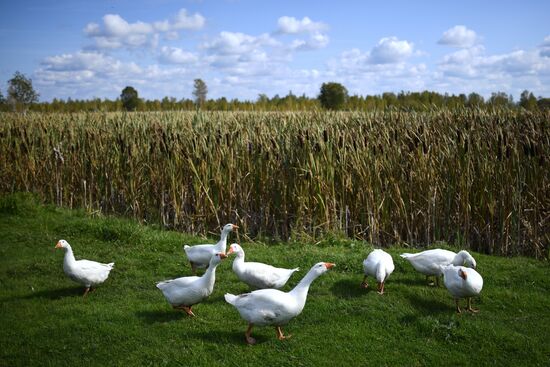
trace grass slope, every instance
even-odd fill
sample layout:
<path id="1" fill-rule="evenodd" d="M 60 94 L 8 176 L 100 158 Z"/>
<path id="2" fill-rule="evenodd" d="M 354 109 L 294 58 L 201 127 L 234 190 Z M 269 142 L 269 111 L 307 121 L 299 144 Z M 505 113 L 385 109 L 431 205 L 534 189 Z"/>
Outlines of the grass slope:
<path id="1" fill-rule="evenodd" d="M 362 262 L 372 247 L 360 242 L 323 243 L 316 245 L 279 245 L 243 244 L 249 261 L 261 261 L 286 267 L 300 266 L 302 270 L 289 281 L 288 290 L 318 261 L 335 262 L 338 266 L 314 282 L 303 313 L 282 330 L 294 336 L 288 341 L 278 342 L 273 328 L 255 328 L 253 334 L 260 344 L 251 347 L 244 344 L 245 323 L 234 308 L 223 301 L 223 293 L 246 293 L 247 288 L 231 271 L 231 259 L 219 265 L 214 293 L 208 300 L 194 308 L 197 318 L 192 318 L 171 309 L 155 285 L 156 281 L 191 273 L 180 246 L 185 242 L 200 243 L 201 239 L 136 224 L 132 221 L 105 217 L 93 218 L 81 212 L 39 206 L 13 197 L 4 198 L 0 210 L 0 365 L 23 365 L 179 365 L 190 366 L 223 364 L 228 366 L 269 365 L 315 366 L 322 365 L 489 365 L 547 365 L 550 355 L 550 283 L 548 263 L 525 258 L 503 258 L 474 254 L 485 283 L 481 297 L 473 303 L 481 313 L 455 315 L 453 300 L 444 288 L 427 287 L 424 277 L 397 255 L 405 249 L 391 248 L 397 268 L 387 283 L 385 296 L 380 296 L 373 290 L 360 289 Z M 62 269 L 62 252 L 52 250 L 59 238 L 64 238 L 72 244 L 76 257 L 116 263 L 115 268 L 107 282 L 84 299 L 80 296 L 84 290 L 64 276 Z"/>

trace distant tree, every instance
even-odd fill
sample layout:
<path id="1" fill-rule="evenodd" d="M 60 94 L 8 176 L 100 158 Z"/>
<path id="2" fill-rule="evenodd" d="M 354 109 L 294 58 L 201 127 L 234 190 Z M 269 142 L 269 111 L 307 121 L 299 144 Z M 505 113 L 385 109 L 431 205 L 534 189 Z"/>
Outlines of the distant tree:
<path id="1" fill-rule="evenodd" d="M 527 110 L 533 110 L 537 109 L 537 100 L 535 96 L 530 92 L 526 90 L 524 90 L 521 94 L 520 98 L 519 105 Z"/>
<path id="2" fill-rule="evenodd" d="M 346 88 L 342 84 L 333 82 L 323 83 L 320 89 L 320 93 L 318 97 L 321 104 L 324 108 L 334 110 L 342 108 L 347 101 L 348 97 L 348 93 Z"/>
<path id="3" fill-rule="evenodd" d="M 122 91 L 120 97 L 120 99 L 125 110 L 130 111 L 135 111 L 139 105 L 140 101 L 137 90 L 134 88 L 130 86 L 126 86 Z"/>
<path id="4" fill-rule="evenodd" d="M 4 111 L 6 110 L 7 102 L 1 90 L 0 91 L 0 111 Z"/>
<path id="5" fill-rule="evenodd" d="M 35 91 L 32 84 L 32 80 L 28 78 L 23 74 L 18 71 L 16 71 L 13 77 L 8 82 L 8 101 L 12 106 L 14 110 L 20 109 L 24 111 L 28 108 L 29 105 L 38 101 L 39 94 Z"/>
<path id="6" fill-rule="evenodd" d="M 195 102 L 197 106 L 199 108 L 203 106 L 206 100 L 208 91 L 206 83 L 201 79 L 195 79 L 194 82 L 194 87 L 193 94 L 195 98 Z"/>
<path id="7" fill-rule="evenodd" d="M 547 98 L 539 97 L 537 101 L 537 105 L 540 110 L 550 110 L 550 98 Z"/>
<path id="8" fill-rule="evenodd" d="M 467 100 L 466 105 L 471 108 L 480 107 L 482 107 L 484 104 L 484 97 L 476 93 L 470 93 L 467 98 Z"/>
<path id="9" fill-rule="evenodd" d="M 492 94 L 488 101 L 489 104 L 496 107 L 511 107 L 513 104 L 513 96 L 508 94 L 504 92 L 498 92 L 496 93 L 492 93 Z"/>

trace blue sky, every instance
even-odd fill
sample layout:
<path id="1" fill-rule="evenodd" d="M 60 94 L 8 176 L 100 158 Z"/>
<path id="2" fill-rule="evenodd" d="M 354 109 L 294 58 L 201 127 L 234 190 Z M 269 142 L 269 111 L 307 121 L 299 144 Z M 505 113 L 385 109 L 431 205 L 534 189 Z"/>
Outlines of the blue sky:
<path id="1" fill-rule="evenodd" d="M 550 96 L 550 1 L 354 1 L 188 0 L 34 1 L 0 1 L 0 89 L 6 95 L 7 81 L 17 69 L 31 78 L 43 101 L 57 98 L 116 98 L 127 84 L 134 86 L 142 97 L 151 99 L 165 97 L 192 98 L 192 79 L 201 78 L 208 84 L 210 98 L 223 97 L 255 100 L 260 93 L 285 95 L 290 91 L 298 95 L 316 96 L 322 82 L 335 81 L 344 84 L 351 94 L 378 94 L 386 92 L 433 90 L 443 93 L 479 93 L 487 97 L 496 90 L 511 93 L 517 99 L 522 90 L 527 89 L 539 96 Z"/>

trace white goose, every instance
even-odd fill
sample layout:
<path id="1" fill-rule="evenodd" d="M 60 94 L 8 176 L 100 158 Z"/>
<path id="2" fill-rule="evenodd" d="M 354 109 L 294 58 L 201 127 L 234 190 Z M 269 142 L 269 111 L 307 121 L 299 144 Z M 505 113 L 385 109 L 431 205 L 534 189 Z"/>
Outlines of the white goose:
<path id="1" fill-rule="evenodd" d="M 207 267 L 212 256 L 213 255 L 219 253 L 226 253 L 227 239 L 230 232 L 239 228 L 237 225 L 231 224 L 226 224 L 221 231 L 221 239 L 215 244 L 204 244 L 192 246 L 185 245 L 184 250 L 191 266 L 193 274 L 195 274 L 197 268 Z"/>
<path id="2" fill-rule="evenodd" d="M 251 287 L 260 289 L 271 288 L 278 289 L 284 286 L 293 273 L 299 270 L 299 268 L 289 269 L 273 267 L 273 266 L 257 262 L 245 262 L 245 255 L 244 251 L 240 245 L 234 243 L 229 247 L 228 255 L 234 253 L 237 255 L 233 263 L 233 270 L 239 279 Z"/>
<path id="3" fill-rule="evenodd" d="M 375 277 L 378 283 L 378 293 L 383 295 L 385 282 L 394 270 L 395 268 L 392 257 L 386 252 L 380 249 L 374 249 L 363 262 L 363 266 L 365 275 L 363 281 L 360 285 L 364 288 L 368 288 L 367 278 L 369 275 Z"/>
<path id="4" fill-rule="evenodd" d="M 55 249 L 61 248 L 65 250 L 63 266 L 64 271 L 67 276 L 74 281 L 81 284 L 86 288 L 83 297 L 84 297 L 89 293 L 92 288 L 104 282 L 108 278 L 110 271 L 114 268 L 114 263 L 105 264 L 88 260 L 76 260 L 71 247 L 69 243 L 62 239 L 57 242 Z"/>
<path id="5" fill-rule="evenodd" d="M 215 276 L 216 268 L 223 259 L 227 257 L 224 253 L 217 253 L 211 257 L 208 268 L 204 274 L 200 277 L 196 276 L 182 277 L 175 279 L 158 282 L 156 287 L 161 290 L 164 296 L 174 309 L 181 309 L 191 316 L 195 316 L 192 310 L 192 306 L 199 303 L 212 294 L 215 281 Z"/>
<path id="6" fill-rule="evenodd" d="M 471 303 L 471 297 L 474 297 L 480 294 L 483 286 L 483 280 L 480 274 L 476 270 L 460 266 L 448 265 L 441 268 L 444 278 L 444 283 L 448 291 L 455 299 L 457 313 L 461 313 L 459 305 L 459 298 L 467 298 L 468 302 L 468 306 L 467 310 L 473 312 L 478 312 L 478 310 L 472 308 Z"/>
<path id="7" fill-rule="evenodd" d="M 476 261 L 467 251 L 463 250 L 457 253 L 442 249 L 433 249 L 414 254 L 406 253 L 399 255 L 407 260 L 408 260 L 415 269 L 415 270 L 427 276 L 435 276 L 437 285 L 439 285 L 439 276 L 442 275 L 440 267 L 451 264 L 458 266 L 466 265 L 475 269 L 476 265 Z"/>
<path id="8" fill-rule="evenodd" d="M 240 295 L 225 294 L 225 300 L 239 311 L 241 317 L 249 323 L 248 328 L 245 333 L 246 342 L 249 344 L 255 344 L 256 340 L 250 336 L 251 332 L 254 325 L 262 326 L 271 325 L 275 326 L 278 339 L 282 340 L 291 336 L 289 335 L 285 336 L 281 330 L 281 326 L 285 325 L 292 319 L 301 313 L 305 305 L 309 288 L 312 282 L 335 265 L 332 263 L 319 262 L 313 266 L 310 270 L 294 289 L 289 292 L 284 292 L 274 289 L 263 289 Z"/>

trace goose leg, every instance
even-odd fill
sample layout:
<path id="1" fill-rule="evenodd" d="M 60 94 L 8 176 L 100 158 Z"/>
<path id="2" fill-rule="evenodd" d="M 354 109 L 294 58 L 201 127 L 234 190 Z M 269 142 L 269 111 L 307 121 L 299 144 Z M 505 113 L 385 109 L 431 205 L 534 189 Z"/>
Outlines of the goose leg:
<path id="1" fill-rule="evenodd" d="M 256 340 L 250 336 L 253 326 L 253 324 L 251 323 L 249 323 L 248 327 L 245 333 L 245 337 L 247 344 L 252 345 L 256 344 Z"/>
<path id="2" fill-rule="evenodd" d="M 189 306 L 179 305 L 181 306 L 173 306 L 174 309 L 177 309 L 185 311 L 188 315 L 193 317 L 196 315 L 192 312 L 191 308 L 192 306 L 187 307 Z"/>
<path id="3" fill-rule="evenodd" d="M 429 286 L 433 286 L 435 284 L 430 280 L 430 276 L 426 275 L 426 280 Z"/>
<path id="4" fill-rule="evenodd" d="M 457 299 L 459 298 L 455 299 L 456 307 L 456 311 L 459 315 L 461 312 L 461 310 L 459 306 L 459 299 Z"/>
<path id="5" fill-rule="evenodd" d="M 291 338 L 291 335 L 289 335 L 285 336 L 282 331 L 280 327 L 281 326 L 277 326 L 276 329 L 277 337 L 279 340 L 283 340 Z"/>
<path id="6" fill-rule="evenodd" d="M 476 313 L 480 311 L 477 309 L 472 308 L 471 302 L 471 298 L 468 298 L 468 308 L 467 310 L 473 313 Z"/>
<path id="7" fill-rule="evenodd" d="M 186 307 L 188 306 L 183 306 L 182 308 L 189 316 L 194 317 L 195 315 L 192 311 L 191 307 L 193 306 Z"/>
<path id="8" fill-rule="evenodd" d="M 365 275 L 362 284 L 361 282 L 361 287 L 364 288 L 368 288 L 369 284 L 368 286 L 367 279 L 367 275 Z"/>
<path id="9" fill-rule="evenodd" d="M 378 293 L 381 295 L 385 294 L 384 293 L 384 287 L 385 283 L 384 282 L 380 282 L 379 284 L 378 282 Z"/>
<path id="10" fill-rule="evenodd" d="M 87 296 L 87 295 L 90 291 L 90 288 L 92 287 L 87 287 L 85 290 L 84 295 L 83 293 L 83 298 Z"/>
<path id="11" fill-rule="evenodd" d="M 196 274 L 196 269 L 197 269 L 195 264 L 194 263 L 190 261 L 190 263 L 193 276 L 194 275 Z"/>

